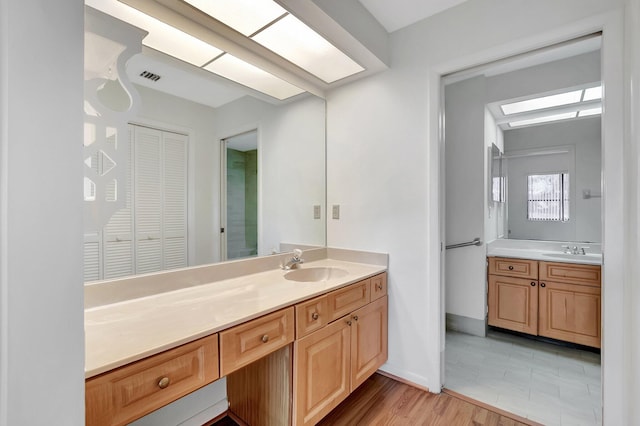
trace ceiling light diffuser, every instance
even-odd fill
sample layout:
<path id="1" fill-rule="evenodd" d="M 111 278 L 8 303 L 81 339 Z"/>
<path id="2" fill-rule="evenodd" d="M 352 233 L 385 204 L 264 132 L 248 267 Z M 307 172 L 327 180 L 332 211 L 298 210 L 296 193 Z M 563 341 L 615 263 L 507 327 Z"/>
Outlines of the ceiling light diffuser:
<path id="1" fill-rule="evenodd" d="M 542 97 L 506 104 L 500 106 L 504 115 L 509 115 L 524 112 L 532 111 L 580 102 L 581 100 L 583 90 L 573 91 Z"/>
<path id="2" fill-rule="evenodd" d="M 365 69 L 293 15 L 289 14 L 257 34 L 252 39 L 260 44 L 326 82 L 330 83 L 364 70 Z"/>
<path id="3" fill-rule="evenodd" d="M 586 89 L 584 94 L 583 101 L 586 101 L 600 99 L 602 98 L 602 86 L 596 86 L 598 87 L 594 87 Z"/>
<path id="4" fill-rule="evenodd" d="M 583 117 L 601 114 L 602 112 L 602 107 L 600 107 L 596 108 L 579 111 L 578 116 L 579 117 Z"/>
<path id="5" fill-rule="evenodd" d="M 544 123 L 554 121 L 567 119 L 576 118 L 576 112 L 571 112 L 565 113 L 551 115 L 530 119 L 516 121 L 508 123 L 510 127 L 517 127 L 534 124 Z"/>
<path id="6" fill-rule="evenodd" d="M 264 0 L 260 1 L 254 0 L 183 0 L 187 3 L 225 24 L 246 36 L 250 36 L 283 15 L 288 12 L 275 2 L 270 0 Z"/>
<path id="7" fill-rule="evenodd" d="M 143 45 L 162 52 L 196 66 L 200 67 L 215 57 L 221 54 L 221 50 L 137 10 L 118 1 L 92 0 L 86 0 L 85 3 L 90 6 L 114 17 L 129 23 L 150 33 L 143 40 Z"/>
<path id="8" fill-rule="evenodd" d="M 241 84 L 267 94 L 275 98 L 283 100 L 304 92 L 304 90 L 285 81 L 263 70 L 226 53 L 203 68 L 204 69 Z"/>

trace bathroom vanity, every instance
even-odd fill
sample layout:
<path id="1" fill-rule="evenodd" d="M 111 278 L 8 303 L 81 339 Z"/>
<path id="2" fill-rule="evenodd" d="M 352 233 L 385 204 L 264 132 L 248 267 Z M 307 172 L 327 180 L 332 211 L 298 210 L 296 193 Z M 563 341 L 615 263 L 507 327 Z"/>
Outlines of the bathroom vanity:
<path id="1" fill-rule="evenodd" d="M 542 336 L 597 348 L 601 347 L 601 266 L 591 264 L 537 260 L 529 258 L 517 258 L 488 256 L 488 324 L 493 326 L 529 334 Z"/>
<path id="2" fill-rule="evenodd" d="M 359 258 L 348 251 L 341 261 L 341 251 L 333 251 L 332 255 L 305 263 L 296 272 L 271 269 L 245 274 L 223 271 L 224 265 L 215 265 L 221 276 L 236 275 L 231 278 L 171 290 L 89 307 L 85 313 L 85 330 L 87 337 L 86 364 L 86 425 L 125 425 L 226 375 L 229 411 L 249 425 L 272 424 L 308 425 L 317 423 L 387 360 L 387 287 L 386 260 L 377 264 L 353 262 Z M 182 281 L 194 280 L 197 274 L 185 268 Z M 94 287 L 92 299 L 100 291 L 106 299 L 111 292 Z M 246 261 L 248 265 L 269 262 L 263 260 Z M 226 265 L 237 270 L 243 261 Z M 163 281 L 163 274 L 156 274 L 157 281 Z"/>

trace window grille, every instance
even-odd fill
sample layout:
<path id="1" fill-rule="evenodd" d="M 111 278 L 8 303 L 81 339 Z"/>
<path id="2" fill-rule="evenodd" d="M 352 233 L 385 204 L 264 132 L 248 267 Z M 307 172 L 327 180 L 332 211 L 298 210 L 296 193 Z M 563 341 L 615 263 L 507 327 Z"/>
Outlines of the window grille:
<path id="1" fill-rule="evenodd" d="M 556 221 L 565 222 L 569 220 L 569 173 L 554 173 L 552 174 L 537 174 L 528 176 L 528 196 L 527 219 L 531 221 Z"/>

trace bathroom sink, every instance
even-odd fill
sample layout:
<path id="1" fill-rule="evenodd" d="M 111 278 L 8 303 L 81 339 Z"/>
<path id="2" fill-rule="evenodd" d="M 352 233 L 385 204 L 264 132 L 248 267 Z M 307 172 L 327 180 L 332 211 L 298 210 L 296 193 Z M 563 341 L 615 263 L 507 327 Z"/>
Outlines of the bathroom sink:
<path id="1" fill-rule="evenodd" d="M 558 253 L 543 253 L 543 255 L 548 257 L 564 259 L 571 260 L 583 260 L 596 261 L 601 259 L 601 255 L 597 254 L 580 254 Z"/>
<path id="2" fill-rule="evenodd" d="M 291 281 L 304 282 L 320 282 L 343 277 L 347 275 L 347 271 L 341 268 L 329 267 L 311 267 L 309 268 L 303 268 L 292 270 L 284 274 L 284 278 Z"/>

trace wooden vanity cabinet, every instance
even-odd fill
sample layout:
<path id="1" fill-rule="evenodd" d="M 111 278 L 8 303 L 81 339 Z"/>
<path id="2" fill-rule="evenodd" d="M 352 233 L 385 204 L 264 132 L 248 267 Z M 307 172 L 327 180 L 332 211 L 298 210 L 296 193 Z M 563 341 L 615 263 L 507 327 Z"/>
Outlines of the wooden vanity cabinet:
<path id="1" fill-rule="evenodd" d="M 124 366 L 87 380 L 85 386 L 86 424 L 92 426 L 113 426 L 124 425 L 212 382 L 219 378 L 218 361 L 218 335 L 215 334 Z"/>
<path id="2" fill-rule="evenodd" d="M 293 407 L 293 424 L 297 426 L 315 424 L 333 409 L 370 376 L 386 361 L 388 352 L 387 339 L 388 330 L 387 319 L 388 299 L 385 295 L 318 330 L 295 342 L 294 347 L 293 391 L 294 398 Z"/>
<path id="3" fill-rule="evenodd" d="M 542 336 L 598 348 L 601 348 L 601 267 L 597 265 L 589 265 L 489 257 L 488 280 L 488 325 L 525 333 Z"/>
<path id="4" fill-rule="evenodd" d="M 601 348 L 601 292 L 600 267 L 589 265 L 569 265 L 560 263 L 540 262 L 539 317 L 539 335 L 589 346 Z M 553 277 L 553 282 L 548 278 Z"/>

